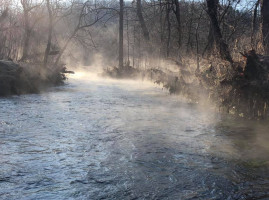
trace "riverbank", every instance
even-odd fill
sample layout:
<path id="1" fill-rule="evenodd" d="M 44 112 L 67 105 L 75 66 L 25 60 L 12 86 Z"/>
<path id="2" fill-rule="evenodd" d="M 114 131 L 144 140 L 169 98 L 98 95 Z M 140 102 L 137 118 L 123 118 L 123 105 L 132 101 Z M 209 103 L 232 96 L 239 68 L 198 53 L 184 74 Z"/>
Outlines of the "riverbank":
<path id="1" fill-rule="evenodd" d="M 26 63 L 22 63 L 18 64 L 12 61 L 0 60 L 0 96 L 15 95 L 25 94 L 30 93 L 38 93 L 45 89 L 49 87 L 55 86 L 63 84 L 66 79 L 65 73 L 67 72 L 65 67 L 49 68 L 42 68 L 43 64 Z"/>
<path id="2" fill-rule="evenodd" d="M 182 95 L 193 102 L 213 102 L 218 109 L 223 112 L 246 118 L 257 119 L 263 119 L 268 117 L 269 89 L 269 69 L 269 57 L 257 54 L 253 51 L 250 51 L 242 55 L 245 57 L 245 61 L 230 63 L 215 58 L 212 60 L 201 59 L 198 67 L 195 60 L 189 59 L 179 63 L 175 61 L 177 66 L 177 69 L 173 71 L 166 68 L 157 68 L 137 69 L 129 66 L 122 69 L 114 67 L 104 71 L 104 75 L 114 78 L 145 78 L 152 81 L 157 84 L 161 84 L 165 88 L 172 94 Z"/>

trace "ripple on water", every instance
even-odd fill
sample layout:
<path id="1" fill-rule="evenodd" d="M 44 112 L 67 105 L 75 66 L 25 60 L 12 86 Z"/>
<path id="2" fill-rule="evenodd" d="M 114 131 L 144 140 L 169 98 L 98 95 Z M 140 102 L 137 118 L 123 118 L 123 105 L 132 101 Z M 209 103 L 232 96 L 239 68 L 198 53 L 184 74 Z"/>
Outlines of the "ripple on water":
<path id="1" fill-rule="evenodd" d="M 35 95 L 24 95 L 0 99 L 0 198 L 5 199 L 248 199 L 269 198 L 269 175 L 267 165 L 268 159 L 268 125 L 258 122 L 240 122 L 202 110 L 194 105 L 181 102 L 176 97 L 172 97 L 160 89 L 152 86 L 137 85 L 133 82 L 126 88 L 126 82 L 105 82 L 101 80 L 74 82 L 70 80 L 69 84 L 46 93 Z"/>

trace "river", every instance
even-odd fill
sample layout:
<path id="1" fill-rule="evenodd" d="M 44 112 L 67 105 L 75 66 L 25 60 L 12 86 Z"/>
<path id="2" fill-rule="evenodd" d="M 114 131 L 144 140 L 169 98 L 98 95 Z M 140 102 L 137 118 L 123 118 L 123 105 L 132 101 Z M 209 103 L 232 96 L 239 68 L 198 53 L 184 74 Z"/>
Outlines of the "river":
<path id="1" fill-rule="evenodd" d="M 222 115 L 204 107 L 184 101 L 177 96 L 171 96 L 164 90 L 150 83 L 137 81 L 115 81 L 84 75 L 79 73 L 67 81 L 66 85 L 54 88 L 43 93 L 0 98 L 0 199 L 45 199 L 94 199 L 169 199 L 173 200 L 180 199 L 269 199 L 269 127 L 268 122 L 236 119 L 231 116 Z"/>

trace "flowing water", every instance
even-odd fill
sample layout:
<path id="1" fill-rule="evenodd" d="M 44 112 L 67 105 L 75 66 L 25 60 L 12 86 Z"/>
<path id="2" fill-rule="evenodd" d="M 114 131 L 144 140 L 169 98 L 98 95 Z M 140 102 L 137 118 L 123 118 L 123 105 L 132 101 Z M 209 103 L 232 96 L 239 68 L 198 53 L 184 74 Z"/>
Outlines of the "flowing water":
<path id="1" fill-rule="evenodd" d="M 0 99 L 0 199 L 58 199 L 164 199 L 269 199 L 269 126 L 267 122 L 253 122 L 220 115 L 195 105 L 187 103 L 174 96 L 169 96 L 166 91 L 146 82 L 124 81 L 114 81 L 81 77 L 77 75 L 65 85 L 40 94 L 14 96 Z"/>

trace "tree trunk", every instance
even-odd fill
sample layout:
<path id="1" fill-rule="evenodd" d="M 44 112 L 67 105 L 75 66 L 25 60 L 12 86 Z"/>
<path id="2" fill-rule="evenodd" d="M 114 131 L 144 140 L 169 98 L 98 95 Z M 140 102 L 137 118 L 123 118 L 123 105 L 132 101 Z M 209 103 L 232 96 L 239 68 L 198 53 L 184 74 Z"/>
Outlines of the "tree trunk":
<path id="1" fill-rule="evenodd" d="M 8 16 L 8 8 L 7 8 L 3 11 L 2 12 L 0 16 L 0 23 L 2 23 L 4 19 Z"/>
<path id="2" fill-rule="evenodd" d="M 191 35 L 192 33 L 193 16 L 193 3 L 191 6 L 191 14 L 188 27 L 188 35 L 187 46 L 186 53 L 188 54 L 190 53 L 190 49 L 193 50 L 192 39 Z"/>
<path id="3" fill-rule="evenodd" d="M 120 14 L 119 21 L 119 67 L 122 68 L 123 68 L 124 64 L 123 63 L 123 22 L 124 6 L 124 1 L 122 0 L 120 0 L 120 11 L 119 16 Z"/>
<path id="4" fill-rule="evenodd" d="M 160 48 L 159 52 L 160 50 L 160 55 L 158 56 L 163 57 L 164 53 L 165 55 L 164 44 L 164 37 L 165 33 L 164 35 L 165 20 L 163 20 L 163 11 L 162 4 L 162 0 L 159 0 L 159 6 L 160 18 L 159 17 L 160 24 L 160 41 L 161 43 Z"/>
<path id="5" fill-rule="evenodd" d="M 200 67 L 199 60 L 200 60 L 199 55 L 199 36 L 198 29 L 199 31 L 200 21 L 202 17 L 203 11 L 203 9 L 200 14 L 200 15 L 197 26 L 196 27 L 196 34 L 195 32 L 196 38 L 196 56 L 197 66 L 196 71 L 198 72 L 200 71 Z"/>
<path id="6" fill-rule="evenodd" d="M 170 50 L 171 36 L 171 28 L 170 15 L 170 11 L 171 9 L 169 3 L 167 3 L 166 6 L 166 13 L 167 29 L 167 36 L 166 51 L 166 55 L 168 58 L 170 54 Z"/>
<path id="7" fill-rule="evenodd" d="M 22 56 L 20 60 L 23 61 L 26 59 L 27 59 L 28 55 L 29 47 L 30 40 L 31 30 L 29 23 L 29 13 L 27 9 L 25 7 L 24 9 L 24 24 L 25 22 L 24 26 L 25 32 L 24 38 L 23 51 Z"/>
<path id="8" fill-rule="evenodd" d="M 216 46 L 219 52 L 221 58 L 230 62 L 231 63 L 233 63 L 233 61 L 229 51 L 228 46 L 224 41 L 222 35 L 217 17 L 217 8 L 219 3 L 218 0 L 207 0 L 208 15 L 209 15 L 212 24 L 212 28 L 214 36 Z"/>
<path id="9" fill-rule="evenodd" d="M 53 25 L 53 20 L 52 13 L 50 5 L 50 0 L 46 0 L 46 3 L 49 15 L 49 30 L 48 37 L 47 46 L 45 52 L 43 64 L 44 64 L 44 67 L 47 67 L 48 62 L 48 58 L 51 46 L 52 35 Z"/>
<path id="10" fill-rule="evenodd" d="M 174 0 L 175 7 L 175 11 L 174 12 L 176 17 L 177 23 L 178 27 L 177 25 L 178 33 L 178 43 L 180 49 L 181 46 L 181 40 L 182 36 L 181 25 L 180 10 L 179 4 L 179 0 Z"/>
<path id="11" fill-rule="evenodd" d="M 127 28 L 126 26 L 127 30 L 127 62 L 129 67 L 130 65 L 130 45 L 129 30 L 129 22 L 128 13 L 126 10 L 126 19 L 127 17 L 126 22 L 126 24 Z"/>
<path id="12" fill-rule="evenodd" d="M 251 39 L 251 43 L 252 49 L 256 49 L 253 47 L 257 46 L 255 44 L 255 36 L 258 28 L 257 27 L 257 19 L 258 7 L 260 3 L 260 0 L 257 0 L 257 1 L 254 8 L 253 12 L 252 25 L 252 30 Z"/>
<path id="13" fill-rule="evenodd" d="M 212 53 L 214 46 L 215 42 L 214 41 L 214 37 L 212 27 L 212 25 L 210 21 L 209 31 L 207 39 L 207 44 L 202 54 L 202 56 L 205 56 L 205 54 L 210 55 Z"/>
<path id="14" fill-rule="evenodd" d="M 134 25 L 133 30 L 133 47 L 132 45 L 133 49 L 133 52 L 132 50 L 133 55 L 132 62 L 133 67 L 135 67 L 135 42 L 136 44 L 135 36 L 136 30 Z"/>
<path id="15" fill-rule="evenodd" d="M 137 15 L 142 29 L 143 33 L 145 39 L 148 40 L 150 39 L 149 34 L 149 32 L 145 23 L 144 18 L 142 14 L 142 9 L 141 0 L 137 0 Z"/>
<path id="16" fill-rule="evenodd" d="M 60 51 L 58 55 L 54 64 L 56 66 L 57 66 L 64 52 L 71 41 L 78 31 L 79 29 L 77 26 L 73 33 L 67 40 L 63 47 Z"/>
<path id="17" fill-rule="evenodd" d="M 261 9 L 262 25 L 262 30 L 263 42 L 265 53 L 266 54 L 268 55 L 269 53 L 269 0 L 262 0 Z"/>

